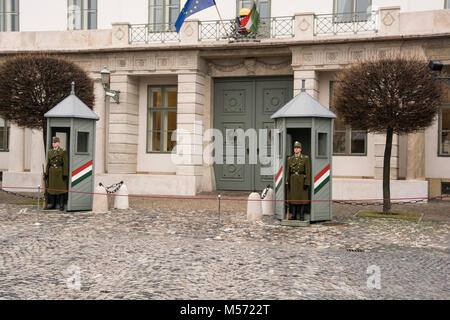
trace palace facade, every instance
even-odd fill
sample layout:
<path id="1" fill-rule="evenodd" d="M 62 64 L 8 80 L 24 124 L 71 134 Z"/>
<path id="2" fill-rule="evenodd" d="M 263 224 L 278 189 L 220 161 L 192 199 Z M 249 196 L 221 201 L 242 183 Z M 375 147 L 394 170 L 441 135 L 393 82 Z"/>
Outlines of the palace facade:
<path id="1" fill-rule="evenodd" d="M 152 0 L 44 1 L 6 0 L 1 2 L 0 60 L 11 54 L 46 51 L 66 56 L 82 67 L 95 81 L 95 111 L 100 117 L 96 130 L 95 180 L 107 185 L 123 180 L 132 194 L 189 195 L 221 189 L 242 190 L 261 190 L 273 177 L 260 175 L 260 164 L 213 164 L 205 150 L 212 139 L 205 133 L 210 129 L 263 129 L 272 127 L 270 116 L 300 91 L 302 79 L 306 79 L 306 91 L 332 110 L 333 83 L 336 72 L 361 59 L 399 54 L 439 60 L 446 66 L 450 64 L 450 12 L 446 0 L 428 1 L 324 0 L 307 4 L 281 0 L 260 1 L 261 20 L 257 38 L 233 37 L 236 15 L 241 7 L 250 5 L 250 1 L 216 1 L 223 20 L 219 21 L 216 8 L 210 7 L 187 19 L 178 34 L 172 25 L 184 3 L 177 0 Z M 391 165 L 391 197 L 431 197 L 450 193 L 450 93 L 446 90 L 441 111 L 432 126 L 421 132 L 394 137 Z M 337 118 L 334 128 L 333 159 L 333 199 L 381 198 L 383 161 L 385 136 L 353 130 Z M 3 173 L 3 186 L 36 186 L 40 184 L 44 152 L 41 132 L 18 127 L 0 119 L 0 169 Z M 119 104 L 104 95 L 100 72 L 105 66 L 111 73 L 111 89 L 120 90 Z M 171 151 L 175 145 L 183 155 L 183 163 L 172 162 Z M 38 3 L 49 8 L 40 16 L 36 16 Z M 63 145 L 71 138 L 61 133 Z M 174 130 L 181 131 L 172 139 Z"/>

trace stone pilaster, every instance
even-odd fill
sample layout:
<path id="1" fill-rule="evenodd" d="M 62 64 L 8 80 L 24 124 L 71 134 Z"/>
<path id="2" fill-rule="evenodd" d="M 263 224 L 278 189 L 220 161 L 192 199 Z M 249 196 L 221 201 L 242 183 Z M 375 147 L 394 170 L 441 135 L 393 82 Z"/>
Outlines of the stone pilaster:
<path id="1" fill-rule="evenodd" d="M 136 173 L 137 167 L 138 121 L 139 106 L 138 97 L 139 81 L 136 77 L 124 75 L 111 75 L 111 89 L 116 90 L 120 90 L 120 104 L 116 104 L 112 99 L 109 103 L 110 112 L 109 131 L 108 160 L 107 162 L 108 173 Z"/>
<path id="2" fill-rule="evenodd" d="M 383 178 L 384 156 L 385 147 L 386 143 L 386 134 L 374 134 L 375 154 L 375 179 L 382 180 Z M 394 180 L 398 179 L 399 158 L 398 155 L 399 151 L 398 150 L 398 135 L 394 134 L 392 144 L 391 158 L 390 165 L 390 179 Z"/>
<path id="3" fill-rule="evenodd" d="M 197 20 L 189 20 L 184 22 L 181 28 L 180 33 L 180 40 L 182 44 L 194 44 L 199 42 L 199 21 Z"/>
<path id="4" fill-rule="evenodd" d="M 211 76 L 206 76 L 205 87 L 205 93 L 204 116 L 203 126 L 204 132 L 207 130 L 213 129 L 213 107 L 212 96 L 213 80 Z M 213 159 L 212 154 L 206 154 L 204 155 L 209 158 L 203 163 L 202 191 L 210 192 L 216 189 Z M 206 147 L 213 142 L 212 139 L 208 140 L 204 139 L 203 143 L 203 147 L 204 153 Z"/>
<path id="5" fill-rule="evenodd" d="M 294 24 L 294 39 L 297 40 L 312 40 L 314 37 L 314 13 L 297 13 L 296 15 L 295 13 Z"/>
<path id="6" fill-rule="evenodd" d="M 30 170 L 31 172 L 40 174 L 43 171 L 42 166 L 45 162 L 45 149 L 43 139 L 43 135 L 41 130 L 31 130 L 31 149 Z"/>
<path id="7" fill-rule="evenodd" d="M 380 24 L 379 35 L 396 35 L 400 33 L 400 7 L 384 7 L 379 9 L 379 18 Z"/>
<path id="8" fill-rule="evenodd" d="M 177 153 L 178 159 L 176 169 L 176 174 L 182 176 L 190 176 L 195 178 L 195 193 L 201 190 L 201 179 L 203 172 L 202 166 L 203 160 L 203 127 L 204 115 L 205 93 L 205 76 L 200 73 L 184 73 L 178 75 L 178 94 L 177 117 Z"/>
<path id="9" fill-rule="evenodd" d="M 407 141 L 407 161 L 406 180 L 425 180 L 425 135 L 424 131 L 420 131 L 420 132 L 408 134 Z"/>
<path id="10" fill-rule="evenodd" d="M 129 43 L 129 23 L 127 22 L 115 22 L 113 23 L 112 24 L 112 45 L 115 46 L 119 46 L 128 45 Z"/>
<path id="11" fill-rule="evenodd" d="M 10 131 L 9 157 L 8 166 L 8 172 L 24 172 L 24 140 L 25 132 L 24 128 L 20 128 L 14 124 L 11 124 Z"/>
<path id="12" fill-rule="evenodd" d="M 94 84 L 94 89 L 95 101 L 93 109 L 94 111 L 100 118 L 96 123 L 96 130 L 95 153 L 95 173 L 105 173 L 106 167 L 106 161 L 105 152 L 108 142 L 106 138 L 106 124 L 110 121 L 106 117 L 106 106 L 105 93 L 100 79 L 95 79 Z"/>
<path id="13" fill-rule="evenodd" d="M 300 92 L 302 88 L 302 80 L 305 79 L 306 81 L 305 86 L 306 92 L 318 100 L 319 96 L 319 85 L 318 72 L 314 70 L 294 70 L 294 96 Z"/>

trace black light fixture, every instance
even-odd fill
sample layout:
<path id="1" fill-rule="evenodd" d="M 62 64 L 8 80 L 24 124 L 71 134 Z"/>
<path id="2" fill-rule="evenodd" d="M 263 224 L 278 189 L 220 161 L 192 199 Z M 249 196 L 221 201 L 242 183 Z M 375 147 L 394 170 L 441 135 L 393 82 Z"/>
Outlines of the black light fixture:
<path id="1" fill-rule="evenodd" d="M 111 90 L 110 87 L 110 78 L 111 72 L 107 69 L 106 65 L 103 70 L 102 69 L 100 73 L 101 75 L 101 79 L 102 85 L 105 91 L 105 96 L 113 98 L 114 101 L 118 104 L 120 103 L 119 99 L 120 91 L 118 90 Z"/>
<path id="2" fill-rule="evenodd" d="M 433 74 L 433 79 L 436 80 L 441 80 L 448 85 L 450 85 L 450 77 L 440 77 L 435 74 L 441 72 L 444 66 L 442 62 L 439 60 L 430 60 L 428 66 L 432 72 L 437 72 Z"/>
<path id="3" fill-rule="evenodd" d="M 429 68 L 433 71 L 436 71 L 440 72 L 443 68 L 443 63 L 439 60 L 430 60 L 429 65 L 428 64 Z"/>

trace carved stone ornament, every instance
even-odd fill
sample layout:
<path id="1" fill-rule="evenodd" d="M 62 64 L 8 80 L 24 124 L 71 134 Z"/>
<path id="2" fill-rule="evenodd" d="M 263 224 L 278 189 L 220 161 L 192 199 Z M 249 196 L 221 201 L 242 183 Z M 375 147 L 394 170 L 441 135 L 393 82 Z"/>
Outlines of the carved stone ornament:
<path id="1" fill-rule="evenodd" d="M 384 17 L 382 20 L 383 24 L 386 26 L 391 26 L 394 22 L 395 20 L 393 16 L 388 12 Z"/>
<path id="2" fill-rule="evenodd" d="M 189 24 L 185 27 L 184 31 L 187 36 L 190 37 L 193 35 L 193 30 L 191 25 Z"/>
<path id="3" fill-rule="evenodd" d="M 221 72 L 234 72 L 240 69 L 245 68 L 248 74 L 256 74 L 257 67 L 261 67 L 270 70 L 280 70 L 286 68 L 291 68 L 291 62 L 290 58 L 285 58 L 281 60 L 273 62 L 266 61 L 262 59 L 247 58 L 241 60 L 237 63 L 233 64 L 220 64 L 215 61 L 209 61 L 209 72 L 210 76 L 213 70 L 217 70 Z"/>
<path id="4" fill-rule="evenodd" d="M 115 33 L 115 35 L 116 39 L 121 40 L 122 40 L 125 34 L 123 30 L 121 29 L 123 28 L 119 28 Z"/>
<path id="5" fill-rule="evenodd" d="M 310 24 L 304 17 L 303 19 L 299 24 L 299 29 L 304 32 L 308 30 L 310 26 Z"/>
<path id="6" fill-rule="evenodd" d="M 248 58 L 249 59 L 245 59 L 244 65 L 250 75 L 254 75 L 256 70 L 256 59 Z"/>

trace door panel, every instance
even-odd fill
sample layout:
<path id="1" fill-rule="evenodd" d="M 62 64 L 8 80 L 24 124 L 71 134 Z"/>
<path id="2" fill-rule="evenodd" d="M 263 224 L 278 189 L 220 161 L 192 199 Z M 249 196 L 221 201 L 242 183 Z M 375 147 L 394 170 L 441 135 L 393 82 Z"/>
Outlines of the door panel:
<path id="1" fill-rule="evenodd" d="M 255 78 L 253 79 L 234 79 L 226 80 L 222 79 L 215 82 L 214 101 L 214 127 L 222 132 L 224 139 L 224 164 L 214 164 L 216 183 L 216 189 L 235 190 L 253 190 L 260 191 L 269 184 L 273 185 L 273 174 L 261 174 L 261 169 L 270 166 L 271 162 L 267 164 L 261 164 L 259 158 L 259 129 L 272 129 L 274 124 L 270 116 L 292 98 L 293 88 L 292 79 L 286 78 Z M 257 133 L 256 143 L 251 143 L 252 139 L 246 136 L 245 143 L 240 144 L 230 130 L 226 136 L 226 129 L 234 130 L 239 129 L 246 131 L 251 128 L 256 129 Z M 228 151 L 233 151 L 233 163 L 225 163 Z M 252 153 L 257 155 L 257 163 L 249 164 L 249 157 Z M 225 144 L 227 140 L 234 143 L 234 150 L 226 150 Z M 268 136 L 267 143 L 268 156 L 270 156 L 270 136 Z M 244 157 L 237 157 L 243 153 Z"/>
<path id="2" fill-rule="evenodd" d="M 256 103 L 255 114 L 255 128 L 260 129 L 274 129 L 274 122 L 271 118 L 272 114 L 278 110 L 291 100 L 293 92 L 292 81 L 288 80 L 260 80 L 256 82 L 255 99 Z M 267 175 L 262 170 L 263 168 L 270 169 L 271 162 L 268 164 L 261 164 L 259 160 L 258 163 L 254 167 L 254 182 L 256 190 L 263 190 L 268 184 L 273 185 L 273 175 Z M 271 143 L 270 141 L 271 133 L 269 132 L 266 146 L 267 154 L 271 155 Z"/>
<path id="3" fill-rule="evenodd" d="M 224 159 L 223 164 L 214 164 L 217 189 L 234 190 L 247 190 L 252 188 L 252 168 L 245 159 L 245 143 L 240 145 L 237 138 L 233 133 L 234 130 L 240 129 L 245 131 L 253 126 L 251 117 L 248 115 L 252 113 L 254 101 L 252 97 L 254 96 L 253 83 L 250 81 L 235 81 L 237 82 L 216 83 L 215 87 L 214 102 L 214 127 L 222 132 L 224 145 Z M 227 141 L 234 146 L 227 149 L 226 145 Z M 233 152 L 233 157 L 228 156 L 230 152 Z M 244 157 L 238 157 L 238 155 L 244 155 Z"/>

